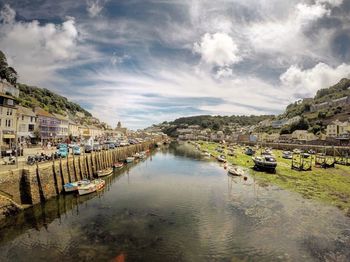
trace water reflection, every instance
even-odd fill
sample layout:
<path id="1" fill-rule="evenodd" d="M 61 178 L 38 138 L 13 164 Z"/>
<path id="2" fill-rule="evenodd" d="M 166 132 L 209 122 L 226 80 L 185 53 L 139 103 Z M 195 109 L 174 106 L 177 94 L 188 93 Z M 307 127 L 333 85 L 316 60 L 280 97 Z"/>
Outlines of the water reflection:
<path id="1" fill-rule="evenodd" d="M 316 261 L 320 260 L 341 261 L 349 257 L 350 235 L 350 220 L 336 209 L 313 201 L 303 199 L 299 195 L 282 190 L 275 187 L 259 185 L 253 174 L 247 174 L 248 179 L 230 176 L 216 161 L 203 161 L 198 151 L 187 145 L 172 145 L 167 148 L 161 148 L 152 156 L 140 163 L 131 165 L 106 179 L 106 187 L 102 192 L 81 197 L 71 195 L 61 196 L 42 205 L 37 206 L 12 219 L 0 230 L 0 261 L 50 260 L 54 261 L 69 260 L 94 260 L 107 261 L 123 256 L 129 261 L 276 261 Z"/>

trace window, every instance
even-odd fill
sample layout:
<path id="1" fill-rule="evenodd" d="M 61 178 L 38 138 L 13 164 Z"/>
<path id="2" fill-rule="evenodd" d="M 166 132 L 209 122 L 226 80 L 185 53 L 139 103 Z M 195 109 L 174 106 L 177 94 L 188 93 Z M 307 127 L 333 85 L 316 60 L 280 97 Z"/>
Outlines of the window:
<path id="1" fill-rule="evenodd" d="M 33 124 L 29 124 L 28 126 L 28 130 L 29 132 L 33 132 L 34 130 L 34 125 Z"/>
<path id="2" fill-rule="evenodd" d="M 22 115 L 22 121 L 24 121 L 24 115 Z"/>

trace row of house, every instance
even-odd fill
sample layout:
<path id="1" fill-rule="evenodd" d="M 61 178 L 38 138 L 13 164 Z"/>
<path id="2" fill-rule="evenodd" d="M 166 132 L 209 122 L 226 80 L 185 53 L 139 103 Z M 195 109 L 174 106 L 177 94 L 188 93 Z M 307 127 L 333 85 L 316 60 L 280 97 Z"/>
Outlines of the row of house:
<path id="1" fill-rule="evenodd" d="M 64 141 L 69 138 L 75 140 L 86 140 L 112 136 L 121 135 L 126 132 L 126 128 L 122 128 L 119 122 L 117 128 L 113 130 L 105 124 L 100 123 L 98 119 L 92 118 L 89 124 L 83 124 L 77 120 L 85 116 L 78 112 L 75 116 L 62 115 L 48 112 L 40 107 L 28 108 L 21 106 L 15 104 L 19 96 L 19 90 L 5 81 L 0 81 L 0 145 L 1 149 L 12 148 L 16 142 L 21 143 L 33 143 L 39 141 L 43 143 L 50 141 L 56 142 L 60 141 Z"/>

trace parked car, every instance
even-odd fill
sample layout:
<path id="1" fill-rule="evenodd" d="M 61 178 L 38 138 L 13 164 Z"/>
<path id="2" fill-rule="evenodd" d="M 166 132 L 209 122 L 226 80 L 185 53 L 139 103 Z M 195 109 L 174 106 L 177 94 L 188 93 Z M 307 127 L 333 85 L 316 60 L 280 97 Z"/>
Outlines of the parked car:
<path id="1" fill-rule="evenodd" d="M 81 150 L 79 146 L 74 146 L 72 149 L 74 155 L 80 155 L 81 154 Z"/>
<path id="2" fill-rule="evenodd" d="M 94 144 L 93 147 L 93 151 L 101 151 L 102 149 L 100 144 Z"/>
<path id="3" fill-rule="evenodd" d="M 114 143 L 110 143 L 109 145 L 108 143 L 109 149 L 115 149 L 115 144 Z"/>
<path id="4" fill-rule="evenodd" d="M 69 151 L 67 144 L 60 144 L 59 148 L 57 152 L 58 156 L 63 158 L 68 156 L 69 153 L 68 149 Z"/>
<path id="5" fill-rule="evenodd" d="M 109 148 L 109 144 L 103 144 L 102 146 L 102 150 L 108 150 Z"/>
<path id="6" fill-rule="evenodd" d="M 93 147 L 90 145 L 86 145 L 84 146 L 85 150 L 85 153 L 91 153 L 93 151 Z"/>

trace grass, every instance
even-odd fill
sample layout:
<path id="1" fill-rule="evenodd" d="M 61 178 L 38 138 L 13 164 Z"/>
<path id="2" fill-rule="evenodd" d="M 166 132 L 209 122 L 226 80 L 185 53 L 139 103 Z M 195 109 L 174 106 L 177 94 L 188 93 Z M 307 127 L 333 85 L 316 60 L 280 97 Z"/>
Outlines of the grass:
<path id="1" fill-rule="evenodd" d="M 278 150 L 273 150 L 273 152 L 276 157 L 278 164 L 275 174 L 254 171 L 253 168 L 254 164 L 250 156 L 245 155 L 243 148 L 237 148 L 235 151 L 235 156 L 226 156 L 229 163 L 250 169 L 250 173 L 254 175 L 261 183 L 273 184 L 285 189 L 300 193 L 303 197 L 311 199 L 316 199 L 332 205 L 336 206 L 345 212 L 350 217 L 350 166 L 335 165 L 335 168 L 331 168 L 325 169 L 312 166 L 312 170 L 308 171 L 297 171 L 291 169 L 291 160 L 285 159 L 282 158 L 282 151 Z M 220 145 L 216 143 L 201 142 L 201 149 L 206 150 L 216 157 L 221 154 L 215 150 Z"/>

